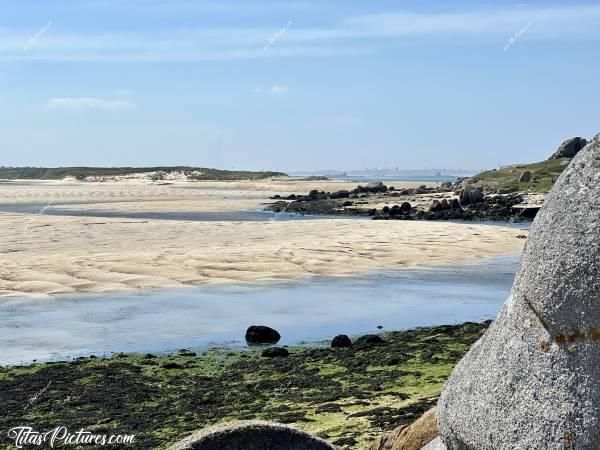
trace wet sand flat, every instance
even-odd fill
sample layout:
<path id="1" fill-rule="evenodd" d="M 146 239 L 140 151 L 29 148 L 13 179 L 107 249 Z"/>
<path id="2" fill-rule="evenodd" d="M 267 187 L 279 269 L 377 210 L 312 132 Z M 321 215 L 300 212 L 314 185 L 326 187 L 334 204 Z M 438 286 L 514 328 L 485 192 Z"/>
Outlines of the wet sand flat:
<path id="1" fill-rule="evenodd" d="M 280 281 L 320 275 L 343 276 L 372 272 L 379 269 L 452 263 L 515 254 L 521 250 L 524 240 L 515 237 L 525 231 L 498 226 L 428 222 L 379 221 L 346 219 L 303 221 L 257 221 L 253 222 L 221 221 L 148 220 L 119 218 L 46 216 L 42 207 L 39 214 L 0 213 L 0 227 L 3 231 L 0 243 L 0 296 L 23 294 L 53 294 L 75 292 L 98 292 L 180 287 L 214 283 L 234 283 Z M 26 186 L 4 185 L 0 187 L 0 203 L 15 204 L 78 201 L 82 203 L 68 207 L 144 211 L 212 211 L 219 204 L 222 211 L 259 207 L 274 193 L 307 192 L 310 188 L 332 190 L 321 182 L 291 182 L 267 180 L 252 182 L 195 183 L 180 187 L 101 184 L 63 184 L 54 182 L 36 183 Z M 86 203 L 91 200 L 102 201 L 103 205 Z"/>

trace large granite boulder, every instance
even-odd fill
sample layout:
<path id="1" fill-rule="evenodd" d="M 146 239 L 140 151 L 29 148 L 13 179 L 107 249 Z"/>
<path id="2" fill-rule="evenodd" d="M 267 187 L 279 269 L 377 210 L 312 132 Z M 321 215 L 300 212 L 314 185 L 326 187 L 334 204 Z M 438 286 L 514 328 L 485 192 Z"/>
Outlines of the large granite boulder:
<path id="1" fill-rule="evenodd" d="M 169 450 L 298 450 L 336 450 L 333 446 L 322 440 L 309 434 L 288 426 L 262 421 L 238 421 L 203 429 L 170 447 Z"/>
<path id="2" fill-rule="evenodd" d="M 582 149 L 586 146 L 588 142 L 585 138 L 579 137 L 576 137 L 565 140 L 559 147 L 552 155 L 549 159 L 572 158 Z"/>
<path id="3" fill-rule="evenodd" d="M 408 425 L 403 425 L 390 432 L 380 435 L 367 450 L 419 450 L 424 446 L 436 438 L 438 432 L 436 420 L 436 409 L 435 407 L 427 411 L 427 412 L 413 423 Z"/>
<path id="4" fill-rule="evenodd" d="M 449 449 L 600 449 L 600 141 L 594 141 L 578 154 L 559 178 L 533 223 L 511 293 L 498 316 L 482 338 L 474 345 L 456 367 L 448 381 L 438 403 L 438 421 L 441 439 Z"/>

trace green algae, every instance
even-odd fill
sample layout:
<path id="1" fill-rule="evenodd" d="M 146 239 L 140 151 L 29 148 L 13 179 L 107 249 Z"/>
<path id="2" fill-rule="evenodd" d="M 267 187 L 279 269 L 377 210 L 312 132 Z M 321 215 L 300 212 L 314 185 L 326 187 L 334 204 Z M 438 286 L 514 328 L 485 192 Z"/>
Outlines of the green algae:
<path id="1" fill-rule="evenodd" d="M 261 419 L 287 423 L 323 437 L 343 449 L 365 448 L 379 433 L 413 421 L 433 405 L 454 365 L 483 332 L 488 324 L 469 324 L 435 327 L 381 334 L 386 345 L 356 346 L 346 349 L 312 348 L 294 348 L 286 358 L 261 358 L 259 350 L 238 351 L 222 348 L 211 349 L 198 355 L 185 351 L 169 355 L 118 354 L 110 358 L 83 358 L 67 363 L 52 363 L 0 368 L 0 402 L 2 406 L 0 444 L 7 446 L 6 430 L 24 424 L 44 432 L 62 424 L 73 430 L 99 427 L 109 433 L 136 434 L 136 448 L 164 448 L 204 426 L 238 419 Z M 49 383 L 48 387 L 30 407 L 27 402 Z"/>

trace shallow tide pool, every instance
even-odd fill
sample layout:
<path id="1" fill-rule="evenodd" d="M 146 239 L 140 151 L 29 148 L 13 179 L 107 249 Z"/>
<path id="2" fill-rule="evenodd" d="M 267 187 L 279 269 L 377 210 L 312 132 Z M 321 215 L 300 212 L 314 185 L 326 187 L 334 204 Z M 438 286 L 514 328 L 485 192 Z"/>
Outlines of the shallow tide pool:
<path id="1" fill-rule="evenodd" d="M 48 360 L 67 359 L 78 356 L 105 355 L 114 352 L 168 352 L 183 348 L 200 349 L 215 345 L 245 346 L 244 333 L 249 325 L 260 324 L 274 327 L 283 335 L 279 345 L 318 344 L 341 333 L 353 336 L 379 331 L 404 329 L 411 327 L 487 320 L 495 316 L 509 292 L 518 262 L 516 256 L 498 258 L 459 265 L 391 270 L 353 278 L 315 278 L 284 283 L 236 286 L 203 286 L 185 289 L 134 293 L 89 294 L 67 295 L 45 298 L 6 298 L 0 300 L 0 365 L 9 365 Z"/>

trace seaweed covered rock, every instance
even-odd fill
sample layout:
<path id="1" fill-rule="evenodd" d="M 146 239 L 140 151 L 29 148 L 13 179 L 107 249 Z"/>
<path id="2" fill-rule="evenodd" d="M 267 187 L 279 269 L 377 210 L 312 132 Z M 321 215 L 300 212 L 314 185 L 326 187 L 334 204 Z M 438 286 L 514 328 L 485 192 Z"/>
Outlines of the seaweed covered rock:
<path id="1" fill-rule="evenodd" d="M 598 449 L 600 440 L 600 297 L 600 141 L 594 141 L 579 153 L 560 177 L 534 221 L 511 293 L 494 323 L 459 363 L 448 381 L 438 404 L 438 422 L 441 440 L 450 449 Z"/>
<path id="2" fill-rule="evenodd" d="M 344 348 L 351 347 L 352 345 L 351 339 L 346 335 L 337 335 L 332 339 L 331 344 L 331 348 Z"/>
<path id="3" fill-rule="evenodd" d="M 262 421 L 239 421 L 206 428 L 199 431 L 169 448 L 169 450 L 285 450 L 336 450 L 333 446 L 321 439 L 291 427 L 274 423 Z"/>
<path id="4" fill-rule="evenodd" d="M 355 344 L 357 346 L 364 346 L 366 347 L 376 345 L 380 345 L 385 344 L 385 342 L 382 338 L 377 335 L 372 334 L 368 334 L 360 337 L 356 339 Z"/>
<path id="5" fill-rule="evenodd" d="M 265 357 L 271 358 L 276 357 L 285 357 L 289 355 L 289 351 L 286 349 L 282 347 L 271 347 L 264 350 L 263 349 L 262 356 Z"/>

